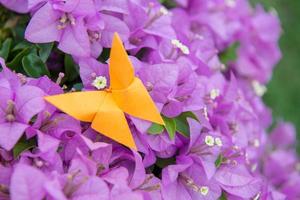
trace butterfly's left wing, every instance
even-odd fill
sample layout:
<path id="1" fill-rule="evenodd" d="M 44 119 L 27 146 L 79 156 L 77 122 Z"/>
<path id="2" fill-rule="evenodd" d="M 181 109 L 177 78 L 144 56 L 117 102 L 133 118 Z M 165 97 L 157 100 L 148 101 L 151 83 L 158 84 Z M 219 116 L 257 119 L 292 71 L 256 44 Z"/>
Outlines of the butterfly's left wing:
<path id="1" fill-rule="evenodd" d="M 64 94 L 49 96 L 45 97 L 45 100 L 67 114 L 79 120 L 87 122 L 92 122 L 104 99 L 107 94 L 106 92 L 102 91 L 89 91 L 85 92 L 73 92 Z"/>
<path id="2" fill-rule="evenodd" d="M 164 125 L 164 122 L 161 116 L 159 111 L 156 106 L 148 92 L 140 79 L 136 77 L 131 85 L 125 90 L 113 90 L 112 94 L 117 105 L 125 112 L 135 117 L 153 122 L 163 125 Z"/>

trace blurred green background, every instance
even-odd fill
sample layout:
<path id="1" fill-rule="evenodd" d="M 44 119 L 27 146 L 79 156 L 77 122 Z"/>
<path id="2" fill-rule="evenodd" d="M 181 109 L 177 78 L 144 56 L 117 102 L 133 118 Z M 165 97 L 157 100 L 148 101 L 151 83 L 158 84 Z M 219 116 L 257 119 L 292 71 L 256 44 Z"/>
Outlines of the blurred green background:
<path id="1" fill-rule="evenodd" d="M 282 59 L 274 71 L 273 77 L 271 81 L 268 85 L 268 90 L 264 97 L 265 103 L 272 108 L 274 117 L 277 119 L 281 119 L 293 122 L 297 128 L 298 136 L 298 152 L 300 152 L 300 146 L 299 142 L 300 138 L 300 20 L 300 0 L 252 0 L 253 3 L 261 3 L 268 9 L 274 8 L 277 12 L 281 20 L 283 30 L 280 44 L 283 56 Z"/>

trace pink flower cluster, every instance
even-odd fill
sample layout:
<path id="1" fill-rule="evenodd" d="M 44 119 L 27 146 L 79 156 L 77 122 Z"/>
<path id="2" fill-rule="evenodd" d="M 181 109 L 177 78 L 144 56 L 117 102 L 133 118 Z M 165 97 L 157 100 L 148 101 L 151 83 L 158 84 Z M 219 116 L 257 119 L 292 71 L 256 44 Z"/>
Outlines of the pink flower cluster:
<path id="1" fill-rule="evenodd" d="M 80 122 L 54 108 L 43 100 L 43 96 L 64 93 L 59 80 L 55 83 L 47 77 L 31 78 L 12 72 L 1 58 L 0 90 L 0 199 L 25 200 L 63 200 L 67 199 L 128 200 L 215 200 L 219 199 L 238 200 L 246 199 L 263 200 L 300 200 L 300 162 L 295 150 L 296 133 L 292 125 L 281 121 L 268 135 L 267 130 L 271 125 L 272 119 L 271 113 L 261 99 L 266 89 L 264 85 L 269 81 L 274 66 L 282 56 L 277 45 L 281 30 L 279 21 L 275 13 L 267 12 L 260 6 L 252 8 L 247 0 L 176 0 L 174 8 L 168 9 L 157 0 L 0 0 L 3 5 L 14 11 L 31 14 L 31 19 L 25 31 L 25 38 L 32 43 L 56 42 L 58 49 L 72 56 L 79 66 L 79 71 L 84 90 L 100 90 L 108 87 L 109 83 L 107 60 L 103 54 L 110 48 L 114 32 L 118 32 L 122 39 L 129 54 L 137 75 L 143 82 L 167 122 L 168 127 L 160 127 L 138 119 L 128 116 L 128 121 L 139 151 L 133 151 L 112 141 L 91 129 L 89 124 Z M 229 60 L 225 59 L 233 51 L 237 56 Z M 27 146 L 16 154 L 16 146 Z M 56 60 L 50 56 L 50 63 L 56 64 Z"/>

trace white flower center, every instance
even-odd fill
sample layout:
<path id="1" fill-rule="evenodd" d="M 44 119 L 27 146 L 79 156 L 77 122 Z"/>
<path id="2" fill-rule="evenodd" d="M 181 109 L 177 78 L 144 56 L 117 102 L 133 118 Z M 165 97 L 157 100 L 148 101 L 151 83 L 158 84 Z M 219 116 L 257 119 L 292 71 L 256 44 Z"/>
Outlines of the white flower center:
<path id="1" fill-rule="evenodd" d="M 256 138 L 253 142 L 253 146 L 257 148 L 258 147 L 260 146 L 260 141 L 257 139 Z"/>
<path id="2" fill-rule="evenodd" d="M 106 77 L 102 76 L 97 76 L 92 83 L 93 86 L 98 89 L 98 90 L 103 89 L 107 86 L 107 81 Z"/>
<path id="3" fill-rule="evenodd" d="M 162 15 L 166 15 L 170 12 L 164 7 L 161 7 L 160 9 L 160 13 L 164 14 Z"/>
<path id="4" fill-rule="evenodd" d="M 171 41 L 172 45 L 181 50 L 182 53 L 186 55 L 189 55 L 190 53 L 189 49 L 186 45 L 182 44 L 179 40 L 175 39 L 174 39 L 172 40 Z"/>
<path id="5" fill-rule="evenodd" d="M 300 171 L 300 163 L 299 161 L 296 165 L 296 170 L 299 171 Z"/>
<path id="6" fill-rule="evenodd" d="M 234 0 L 225 0 L 225 4 L 229 7 L 235 7 L 236 5 L 236 1 Z"/>
<path id="7" fill-rule="evenodd" d="M 208 115 L 208 111 L 206 105 L 203 109 L 203 111 L 202 111 L 205 118 L 205 119 L 209 120 Z"/>
<path id="8" fill-rule="evenodd" d="M 263 96 L 267 90 L 266 86 L 265 86 L 261 84 L 257 81 L 252 81 L 252 87 L 254 91 L 257 96 Z"/>
<path id="9" fill-rule="evenodd" d="M 211 147 L 214 146 L 214 138 L 212 136 L 208 135 L 205 137 L 205 144 Z"/>
<path id="10" fill-rule="evenodd" d="M 210 92 L 210 97 L 213 101 L 214 100 L 220 95 L 220 93 L 219 89 L 212 89 Z"/>
<path id="11" fill-rule="evenodd" d="M 209 187 L 205 186 L 202 186 L 200 189 L 200 193 L 204 196 L 206 196 L 207 195 L 209 191 Z"/>
<path id="12" fill-rule="evenodd" d="M 220 147 L 223 145 L 221 138 L 217 137 L 215 139 L 215 144 Z"/>

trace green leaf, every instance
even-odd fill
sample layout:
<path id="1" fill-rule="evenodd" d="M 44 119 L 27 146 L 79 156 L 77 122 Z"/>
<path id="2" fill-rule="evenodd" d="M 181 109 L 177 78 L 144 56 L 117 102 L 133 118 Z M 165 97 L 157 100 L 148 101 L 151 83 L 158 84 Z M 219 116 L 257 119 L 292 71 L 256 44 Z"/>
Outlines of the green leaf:
<path id="1" fill-rule="evenodd" d="M 77 91 L 81 91 L 83 87 L 83 84 L 81 83 L 77 83 L 73 85 L 73 88 Z"/>
<path id="2" fill-rule="evenodd" d="M 190 133 L 189 129 L 189 125 L 186 118 L 181 116 L 175 118 L 176 126 L 176 131 L 183 135 L 183 136 L 188 137 L 189 137 Z"/>
<path id="3" fill-rule="evenodd" d="M 199 120 L 196 115 L 192 112 L 190 111 L 186 111 L 188 112 L 184 112 L 179 116 L 182 116 L 186 118 L 191 118 L 197 121 L 199 121 Z"/>
<path id="4" fill-rule="evenodd" d="M 188 122 L 188 120 L 186 119 L 191 118 L 195 120 L 199 121 L 195 114 L 191 112 L 185 112 L 183 113 L 174 119 L 176 123 L 176 131 L 183 135 L 183 136 L 188 137 L 190 136 L 190 130 Z"/>
<path id="5" fill-rule="evenodd" d="M 71 56 L 66 54 L 64 58 L 65 75 L 65 80 L 72 82 L 72 81 L 76 80 L 79 75 L 78 69 L 78 65 L 76 65 Z"/>
<path id="6" fill-rule="evenodd" d="M 168 133 L 170 138 L 173 139 L 175 138 L 176 128 L 176 123 L 174 119 L 168 118 L 164 116 L 162 116 L 165 124 L 165 127 Z"/>
<path id="7" fill-rule="evenodd" d="M 100 56 L 98 58 L 99 61 L 104 63 L 105 62 L 108 60 L 110 53 L 110 49 L 108 48 L 103 48 L 103 49 Z"/>
<path id="8" fill-rule="evenodd" d="M 7 65 L 9 68 L 18 72 L 23 71 L 22 66 L 22 61 L 23 57 L 29 54 L 29 53 L 35 51 L 30 47 L 28 47 L 24 49 L 15 56 L 13 60 L 8 63 L 7 64 Z"/>
<path id="9" fill-rule="evenodd" d="M 16 51 L 23 50 L 24 49 L 32 46 L 31 43 L 30 43 L 26 41 L 22 41 L 22 42 L 17 43 L 12 50 L 12 51 Z"/>
<path id="10" fill-rule="evenodd" d="M 164 126 L 159 124 L 153 123 L 149 129 L 148 128 L 148 133 L 153 135 L 160 134 L 164 131 Z"/>
<path id="11" fill-rule="evenodd" d="M 32 77 L 37 78 L 41 76 L 46 75 L 50 76 L 50 74 L 45 63 L 43 62 L 41 58 L 34 54 L 30 54 L 24 57 L 23 56 L 22 62 L 23 68 L 28 75 Z"/>
<path id="12" fill-rule="evenodd" d="M 233 61 L 235 61 L 237 57 L 237 50 L 239 46 L 239 43 L 237 42 L 233 44 L 224 51 L 219 54 L 221 62 L 225 64 L 226 65 Z"/>
<path id="13" fill-rule="evenodd" d="M 34 138 L 30 139 L 31 140 L 26 140 L 25 136 L 24 138 L 23 136 L 14 147 L 13 150 L 13 154 L 14 158 L 17 158 L 21 153 L 34 147 L 36 147 L 36 142 Z"/>
<path id="14" fill-rule="evenodd" d="M 160 0 L 160 3 L 167 7 L 168 8 L 172 8 L 176 7 L 176 2 L 173 0 Z"/>
<path id="15" fill-rule="evenodd" d="M 44 44 L 37 44 L 35 45 L 39 48 L 38 49 L 39 56 L 43 62 L 46 62 L 50 54 L 53 47 L 53 43 L 46 43 Z"/>
<path id="16" fill-rule="evenodd" d="M 155 164 L 159 167 L 163 169 L 164 168 L 170 165 L 176 164 L 176 159 L 175 157 L 167 158 L 160 158 L 158 157 Z"/>
<path id="17" fill-rule="evenodd" d="M 216 161 L 215 160 L 215 165 L 218 169 L 219 168 L 223 161 L 223 155 L 221 154 L 220 153 Z"/>
<path id="18" fill-rule="evenodd" d="M 12 44 L 12 40 L 11 38 L 7 38 L 2 44 L 0 51 L 0 57 L 1 57 L 5 60 L 7 60 Z"/>
<path id="19" fill-rule="evenodd" d="M 227 198 L 225 192 L 223 190 L 221 197 L 220 196 L 219 200 L 227 200 Z"/>

